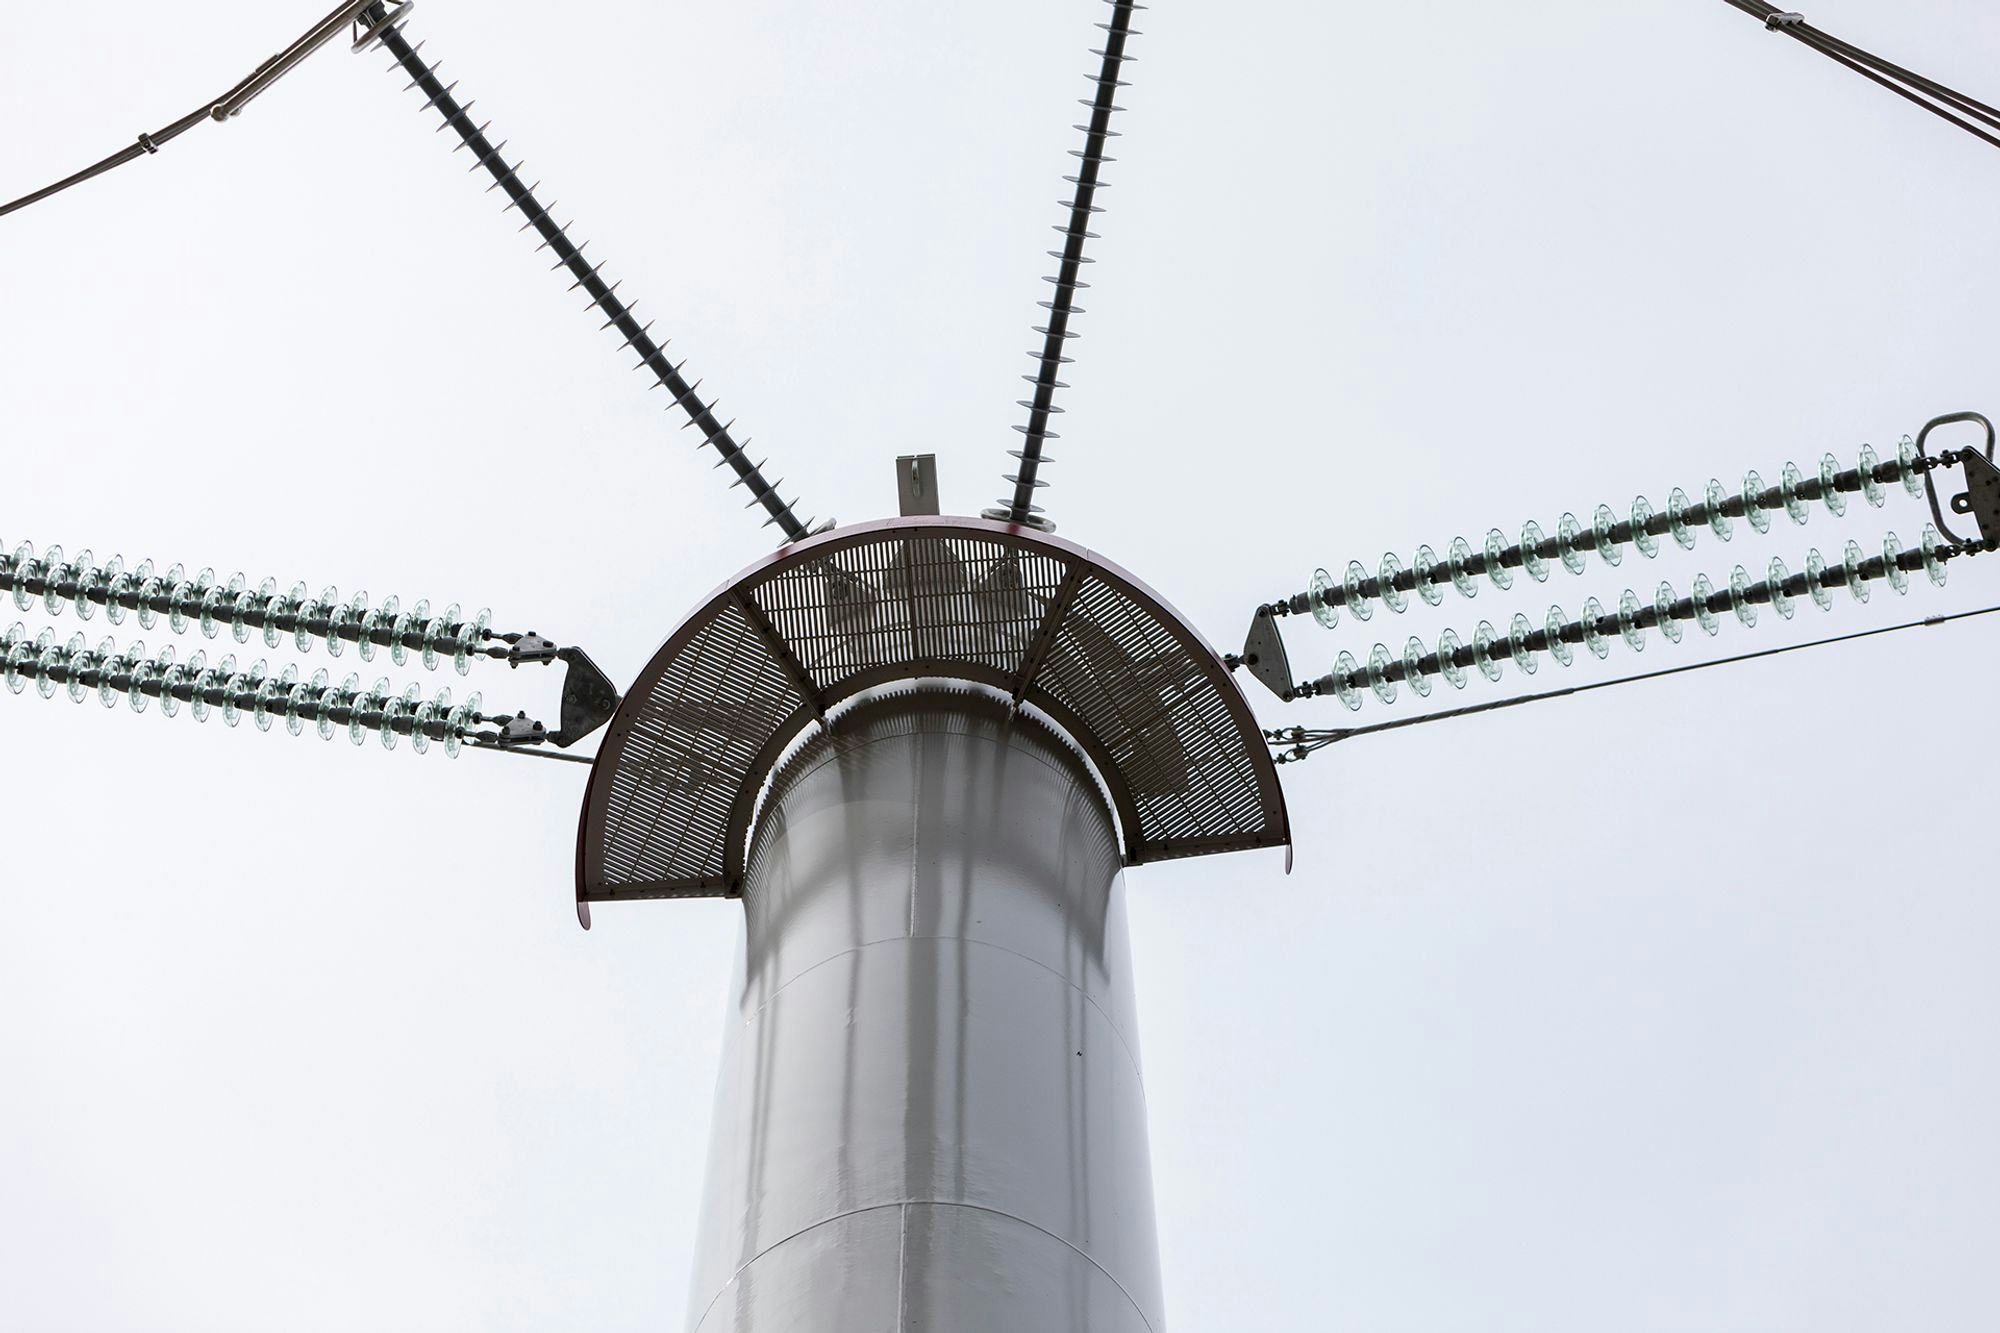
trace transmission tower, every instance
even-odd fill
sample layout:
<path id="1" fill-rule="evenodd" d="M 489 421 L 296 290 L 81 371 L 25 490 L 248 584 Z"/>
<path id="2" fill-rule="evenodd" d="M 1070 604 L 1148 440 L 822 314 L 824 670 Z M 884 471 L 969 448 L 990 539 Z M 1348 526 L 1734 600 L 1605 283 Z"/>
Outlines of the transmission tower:
<path id="1" fill-rule="evenodd" d="M 746 950 L 721 1080 L 690 1329 L 1015 1328 L 1155 1332 L 1165 1325 L 1123 898 L 1128 867 L 1293 845 L 1280 769 L 1354 738 L 1644 680 L 1587 674 L 1597 658 L 1701 640 L 1859 601 L 1944 587 L 1950 565 L 2000 549 L 2000 475 L 1992 423 L 1974 412 L 1941 415 L 1889 444 L 1702 485 L 1683 478 L 1659 500 L 1587 507 L 1303 575 L 1253 606 L 1240 652 L 1220 653 L 1165 598 L 1105 557 L 1057 533 L 1042 498 L 1073 357 L 1142 5 L 1104 0 L 1027 370 L 1006 492 L 977 518 L 943 515 L 932 455 L 895 459 L 898 514 L 844 527 L 802 516 L 743 434 L 433 54 L 409 32 L 410 0 L 350 0 L 227 92 L 73 176 L 1 208 L 7 214 L 154 153 L 197 126 L 234 119 L 301 62 L 337 40 L 378 57 L 583 307 L 780 543 L 690 612 L 622 690 L 579 648 L 474 610 L 26 544 L 0 546 L 0 590 L 26 619 L 0 633 L 0 674 L 11 691 L 411 751 L 536 756 L 586 764 L 576 845 L 575 912 L 586 929 L 600 903 L 728 897 L 743 902 Z M 560 666 L 561 715 L 545 721 L 441 688 L 276 658 L 317 653 L 410 673 Z M 1903 91 L 1983 138 L 1991 110 L 1763 6 L 1729 0 L 1778 30 Z M 1569 582 L 1578 595 L 1423 637 L 1363 645 L 1355 628 L 1453 598 L 1516 596 Z M 1592 585 L 1590 578 L 1742 538 L 1769 546 L 1691 581 Z M 1823 549 L 1782 542 L 1790 527 L 1922 501 L 1904 523 Z M 1689 659 L 1648 675 L 1670 674 L 1990 613 L 1981 607 L 1759 652 Z M 1423 710 L 1433 695 L 1571 669 L 1579 683 Z M 1292 668 L 1294 624 L 1336 635 L 1303 675 Z M 1261 684 L 1283 723 L 1261 723 L 1239 681 Z M 1419 712 L 1359 723 L 1346 714 L 1415 703 Z M 63 616 L 105 622 L 102 638 L 56 628 Z"/>

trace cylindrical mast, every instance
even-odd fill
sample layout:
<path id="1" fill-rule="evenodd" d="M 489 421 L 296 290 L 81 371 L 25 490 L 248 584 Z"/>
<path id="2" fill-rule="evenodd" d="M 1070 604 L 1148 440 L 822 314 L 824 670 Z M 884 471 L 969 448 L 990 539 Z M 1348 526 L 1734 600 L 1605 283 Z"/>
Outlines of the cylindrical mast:
<path id="1" fill-rule="evenodd" d="M 907 695 L 850 711 L 779 773 L 756 833 L 744 889 L 746 945 L 718 1091 L 702 1236 L 688 1326 L 697 1333 L 870 1333 L 919 1328 L 972 1333 L 1160 1333 L 1162 1300 L 1118 846 L 1106 804 L 1087 768 L 1048 730 L 973 696 Z"/>

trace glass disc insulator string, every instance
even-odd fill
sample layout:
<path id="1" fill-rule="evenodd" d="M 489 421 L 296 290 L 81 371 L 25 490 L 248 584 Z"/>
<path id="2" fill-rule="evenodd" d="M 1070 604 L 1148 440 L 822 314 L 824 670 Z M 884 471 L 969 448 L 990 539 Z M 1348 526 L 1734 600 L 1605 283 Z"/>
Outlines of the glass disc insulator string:
<path id="1" fill-rule="evenodd" d="M 453 758 L 467 742 L 483 739 L 474 728 L 493 720 L 482 713 L 479 693 L 455 705 L 447 688 L 426 699 L 413 683 L 398 693 L 385 678 L 364 689 L 356 675 L 335 685 L 323 668 L 306 679 L 290 664 L 273 676 L 264 661 L 240 667 L 233 655 L 211 664 L 202 651 L 181 662 L 170 645 L 150 656 L 142 642 L 121 647 L 108 637 L 91 649 L 80 632 L 61 645 L 49 628 L 34 637 L 18 622 L 0 637 L 0 676 L 9 691 L 19 695 L 31 682 L 46 700 L 62 689 L 78 704 L 94 694 L 107 709 L 124 699 L 139 714 L 157 701 L 162 715 L 176 717 L 184 707 L 197 722 L 218 714 L 233 729 L 246 715 L 260 731 L 280 721 L 294 737 L 311 725 L 324 740 L 344 731 L 356 746 L 375 735 L 388 750 L 405 737 L 418 754 L 438 743 Z"/>
<path id="2" fill-rule="evenodd" d="M 1922 496 L 1928 463 L 1909 437 L 1902 438 L 1895 459 L 1883 461 L 1869 445 L 1861 448 L 1856 466 L 1844 470 L 1830 453 L 1811 474 L 1788 462 L 1773 486 L 1752 470 L 1735 490 L 1711 479 L 1698 501 L 1677 486 L 1659 511 L 1642 495 L 1622 514 L 1608 505 L 1598 505 L 1588 525 L 1569 512 L 1560 517 L 1552 534 L 1531 520 L 1514 540 L 1496 527 L 1477 548 L 1463 538 L 1453 540 L 1442 557 L 1428 545 L 1421 547 L 1407 566 L 1393 554 L 1385 555 L 1373 571 L 1355 560 L 1338 579 L 1325 569 L 1316 570 L 1307 589 L 1270 605 L 1273 614 L 1311 613 L 1324 628 L 1334 628 L 1342 610 L 1357 620 L 1370 620 L 1378 603 L 1397 613 L 1407 610 L 1412 593 L 1435 607 L 1449 586 L 1468 599 L 1476 596 L 1484 580 L 1503 590 L 1513 587 L 1517 571 L 1544 583 L 1558 566 L 1572 574 L 1583 573 L 1592 554 L 1609 567 L 1620 565 L 1628 548 L 1649 559 L 1659 554 L 1663 538 L 1691 551 L 1704 528 L 1721 541 L 1731 540 L 1737 520 L 1746 521 L 1759 535 L 1769 531 L 1773 515 L 1782 510 L 1794 524 L 1805 525 L 1816 502 L 1838 517 L 1846 513 L 1849 497 L 1859 495 L 1872 507 L 1884 505 L 1889 488 L 1899 483 L 1912 496 Z"/>
<path id="3" fill-rule="evenodd" d="M 1670 642 L 1680 642 L 1689 623 L 1712 637 L 1729 617 L 1753 628 L 1766 607 L 1783 619 L 1792 618 L 1801 599 L 1809 599 L 1822 610 L 1830 610 L 1843 587 L 1856 601 L 1869 601 L 1871 583 L 1885 581 L 1899 594 L 1907 592 L 1915 574 L 1943 587 L 1949 560 L 1985 549 L 1942 542 L 1936 528 L 1926 523 L 1918 548 L 1906 549 L 1894 532 L 1886 535 L 1877 554 L 1850 540 L 1837 561 L 1828 561 L 1816 548 L 1808 553 L 1803 572 L 1792 573 L 1780 559 L 1772 559 L 1762 580 L 1736 565 L 1725 585 L 1717 587 L 1706 575 L 1698 576 L 1686 598 L 1664 581 L 1649 600 L 1627 589 L 1611 609 L 1592 596 L 1574 619 L 1556 605 L 1539 624 L 1524 614 L 1516 614 L 1505 631 L 1481 620 L 1469 644 L 1448 628 L 1433 646 L 1413 636 L 1400 654 L 1378 643 L 1365 664 L 1343 650 L 1332 672 L 1297 687 L 1296 697 L 1334 696 L 1356 711 L 1370 694 L 1384 704 L 1394 703 L 1402 686 L 1426 698 L 1437 678 L 1462 689 L 1474 673 L 1498 683 L 1507 663 L 1523 674 L 1535 674 L 1544 655 L 1565 667 L 1574 663 L 1579 649 L 1603 659 L 1616 641 L 1643 652 L 1647 632 L 1658 631 Z"/>
<path id="4" fill-rule="evenodd" d="M 210 568 L 189 576 L 179 563 L 160 573 L 149 559 L 132 569 L 118 556 L 100 566 L 88 550 L 69 560 L 58 545 L 39 556 L 24 542 L 10 556 L 0 547 L 0 592 L 11 592 L 17 609 L 28 611 L 39 601 L 47 614 L 57 616 L 68 606 L 84 621 L 102 609 L 113 626 L 132 616 L 148 631 L 163 619 L 175 634 L 195 626 L 211 640 L 226 628 L 239 644 L 258 631 L 269 649 L 289 637 L 302 653 L 318 640 L 336 657 L 351 643 L 365 662 L 384 649 L 398 667 L 413 659 L 434 670 L 448 660 L 459 674 L 466 674 L 473 658 L 506 658 L 509 650 L 489 626 L 490 612 L 483 609 L 467 618 L 456 603 L 435 612 L 426 599 L 405 609 L 394 595 L 375 605 L 364 592 L 345 600 L 331 586 L 310 597 L 303 582 L 283 591 L 268 577 L 253 588 L 240 573 L 220 582 Z"/>

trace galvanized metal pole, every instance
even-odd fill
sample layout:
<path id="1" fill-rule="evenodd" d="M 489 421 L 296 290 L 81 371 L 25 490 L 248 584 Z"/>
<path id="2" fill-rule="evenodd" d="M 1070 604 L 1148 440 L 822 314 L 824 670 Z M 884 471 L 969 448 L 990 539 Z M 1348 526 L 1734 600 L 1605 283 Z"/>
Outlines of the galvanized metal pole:
<path id="1" fill-rule="evenodd" d="M 975 696 L 906 695 L 851 711 L 779 772 L 757 830 L 744 891 L 746 931 L 737 1000 L 718 1090 L 702 1240 L 688 1325 L 698 1333 L 877 1333 L 904 1328 L 976 1333 L 1159 1333 L 1164 1324 L 1118 845 L 1106 804 L 1084 764 L 1048 730 Z"/>

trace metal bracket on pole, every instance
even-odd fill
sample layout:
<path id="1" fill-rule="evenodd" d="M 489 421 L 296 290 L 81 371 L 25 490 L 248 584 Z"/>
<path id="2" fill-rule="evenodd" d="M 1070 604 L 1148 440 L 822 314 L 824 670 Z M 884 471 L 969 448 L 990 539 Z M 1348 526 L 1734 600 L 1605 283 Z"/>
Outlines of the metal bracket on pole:
<path id="1" fill-rule="evenodd" d="M 936 456 L 932 454 L 900 456 L 897 460 L 896 471 L 898 487 L 899 513 L 905 517 L 941 514 L 937 477 Z"/>
<path id="2" fill-rule="evenodd" d="M 568 667 L 563 687 L 561 709 L 561 727 L 548 738 L 559 747 L 567 748 L 605 724 L 614 715 L 621 700 L 619 692 L 611 681 L 580 648 L 568 647 L 559 650 L 558 656 Z"/>
<path id="3" fill-rule="evenodd" d="M 1065 576 L 1054 597 L 1018 674 L 1012 694 L 1012 707 L 1019 708 L 1061 630 L 1065 617 L 1081 586 L 1082 570 L 1080 566 L 1071 569 Z"/>
<path id="4" fill-rule="evenodd" d="M 1248 667 L 1252 676 L 1283 700 L 1289 702 L 1295 697 L 1295 688 L 1285 645 L 1274 615 L 1268 606 L 1258 608 L 1245 639 L 1242 656 L 1230 661 L 1231 665 Z"/>
<path id="5" fill-rule="evenodd" d="M 826 699 L 818 685 L 754 601 L 739 592 L 733 599 L 744 616 L 757 631 L 787 675 L 793 687 L 801 696 L 817 721 L 824 723 L 826 719 Z M 837 568 L 829 566 L 836 573 Z"/>
<path id="6" fill-rule="evenodd" d="M 2000 467 L 1977 454 L 1967 454 L 1960 461 L 1968 479 L 1968 490 L 1952 498 L 1951 507 L 1955 514 L 1972 514 L 1986 544 L 1991 548 L 2000 549 Z M 1940 521 L 1940 531 L 1946 531 Z"/>
<path id="7" fill-rule="evenodd" d="M 548 732 L 539 721 L 531 723 L 523 716 L 511 721 L 493 743 L 502 748 L 549 742 L 566 749 L 603 725 L 615 714 L 621 695 L 613 683 L 579 647 L 562 647 L 532 631 L 497 636 L 509 645 L 506 660 L 511 668 L 525 664 L 550 665 L 561 660 L 567 667 L 562 693 L 561 727 Z"/>

